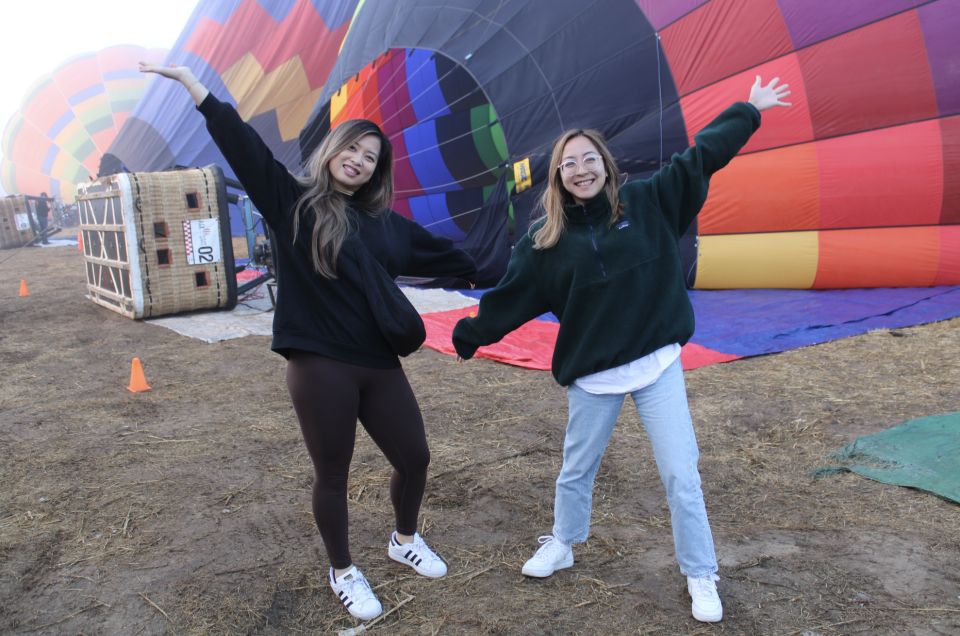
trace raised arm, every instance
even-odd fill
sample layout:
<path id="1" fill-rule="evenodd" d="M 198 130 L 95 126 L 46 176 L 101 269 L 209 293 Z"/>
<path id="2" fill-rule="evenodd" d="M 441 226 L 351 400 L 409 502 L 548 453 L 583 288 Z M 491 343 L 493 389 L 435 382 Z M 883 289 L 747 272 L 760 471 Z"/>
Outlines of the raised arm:
<path id="1" fill-rule="evenodd" d="M 300 196 L 301 190 L 297 182 L 284 165 L 275 159 L 270 149 L 255 130 L 243 121 L 235 109 L 229 104 L 219 100 L 199 81 L 189 67 L 153 65 L 140 62 L 140 71 L 159 75 L 178 82 L 188 91 L 206 121 L 206 126 L 213 140 L 256 207 L 275 230 L 288 220 L 289 204 Z"/>
<path id="2" fill-rule="evenodd" d="M 674 155 L 669 164 L 652 176 L 646 184 L 652 186 L 652 193 L 672 227 L 676 229 L 678 236 L 683 234 L 701 209 L 706 199 L 711 176 L 729 163 L 746 143 L 760 125 L 760 112 L 773 107 L 786 107 L 791 105 L 781 100 L 790 94 L 787 84 L 778 85 L 779 78 L 775 78 L 765 86 L 757 75 L 747 101 L 734 104 L 725 110 L 695 136 L 695 144 L 683 152 Z"/>

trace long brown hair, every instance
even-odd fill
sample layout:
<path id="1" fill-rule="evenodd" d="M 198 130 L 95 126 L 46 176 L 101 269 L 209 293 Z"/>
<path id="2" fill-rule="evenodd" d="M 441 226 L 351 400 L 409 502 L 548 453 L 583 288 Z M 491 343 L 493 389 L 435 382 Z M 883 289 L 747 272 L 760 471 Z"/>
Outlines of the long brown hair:
<path id="1" fill-rule="evenodd" d="M 341 247 L 352 226 L 345 197 L 334 189 L 334 181 L 329 169 L 329 163 L 335 156 L 366 135 L 374 134 L 380 139 L 381 147 L 376 166 L 370 180 L 357 189 L 351 198 L 352 206 L 367 214 L 378 215 L 386 212 L 393 198 L 393 173 L 392 146 L 382 130 L 374 123 L 368 120 L 348 120 L 328 133 L 306 162 L 304 175 L 295 177 L 306 189 L 294 208 L 293 215 L 293 235 L 295 241 L 299 230 L 300 217 L 313 213 L 312 244 L 311 255 L 315 271 L 325 278 L 336 279 L 336 264 Z"/>
<path id="2" fill-rule="evenodd" d="M 593 129 L 572 129 L 562 134 L 554 144 L 548 169 L 548 181 L 540 198 L 539 205 L 547 220 L 533 233 L 534 249 L 548 249 L 556 245 L 565 230 L 566 224 L 564 205 L 572 202 L 573 198 L 563 185 L 559 167 L 563 157 L 564 148 L 569 141 L 577 137 L 584 137 L 594 145 L 603 160 L 606 179 L 603 189 L 610 203 L 612 212 L 610 223 L 615 223 L 622 216 L 622 206 L 619 200 L 619 173 L 612 155 L 601 133 Z"/>

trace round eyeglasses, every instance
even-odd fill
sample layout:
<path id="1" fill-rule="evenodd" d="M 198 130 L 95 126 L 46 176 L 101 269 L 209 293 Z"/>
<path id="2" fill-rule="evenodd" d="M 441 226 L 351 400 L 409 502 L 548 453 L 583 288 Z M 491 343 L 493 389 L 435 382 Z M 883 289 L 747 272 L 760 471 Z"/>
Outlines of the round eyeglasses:
<path id="1" fill-rule="evenodd" d="M 564 160 L 558 167 L 562 175 L 567 176 L 571 176 L 578 173 L 578 167 L 587 172 L 594 172 L 598 173 L 602 170 L 603 162 L 601 155 L 590 153 L 583 156 L 579 162 L 573 159 Z"/>

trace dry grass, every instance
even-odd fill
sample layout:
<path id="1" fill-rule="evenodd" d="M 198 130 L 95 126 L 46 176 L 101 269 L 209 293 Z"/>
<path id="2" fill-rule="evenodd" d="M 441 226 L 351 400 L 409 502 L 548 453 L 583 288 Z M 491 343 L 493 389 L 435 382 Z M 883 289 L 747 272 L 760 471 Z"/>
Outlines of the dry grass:
<path id="1" fill-rule="evenodd" d="M 960 508 L 923 492 L 871 482 L 848 473 L 815 480 L 810 471 L 828 463 L 827 455 L 855 438 L 915 417 L 957 410 L 960 399 L 960 320 L 895 331 L 880 331 L 811 348 L 704 368 L 686 375 L 701 447 L 703 480 L 720 559 L 726 618 L 719 626 L 693 622 L 672 552 L 669 518 L 646 437 L 634 410 L 625 407 L 597 481 L 592 538 L 576 550 L 577 566 L 542 582 L 523 578 L 518 568 L 551 525 L 553 484 L 558 468 L 567 400 L 548 374 L 481 361 L 460 365 L 430 350 L 416 353 L 404 362 L 426 418 L 433 459 L 421 530 L 450 563 L 450 576 L 440 581 L 423 580 L 384 557 L 390 521 L 387 462 L 364 434 L 359 435 L 350 483 L 352 551 L 390 612 L 367 631 L 388 634 L 558 633 L 709 634 L 944 634 L 960 632 Z M 81 263 L 75 250 L 27 249 L 0 263 L 0 369 L 0 454 L 0 631 L 18 633 L 230 634 L 335 633 L 359 627 L 336 603 L 324 580 L 325 559 L 309 508 L 311 471 L 284 387 L 282 359 L 268 351 L 268 339 L 256 337 L 209 345 L 112 314 L 84 299 Z M 132 356 L 141 356 L 153 392 L 134 395 L 124 389 Z M 16 298 L 19 278 L 27 278 L 32 296 Z"/>

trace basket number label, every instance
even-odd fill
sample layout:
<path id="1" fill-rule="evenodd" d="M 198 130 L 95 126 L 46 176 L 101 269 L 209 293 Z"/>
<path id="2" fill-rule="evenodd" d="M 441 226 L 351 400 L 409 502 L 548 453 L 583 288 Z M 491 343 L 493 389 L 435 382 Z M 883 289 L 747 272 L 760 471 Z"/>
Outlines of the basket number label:
<path id="1" fill-rule="evenodd" d="M 183 226 L 187 259 L 189 265 L 205 265 L 222 261 L 221 250 L 221 241 L 219 223 L 219 219 L 187 220 L 183 221 Z"/>

